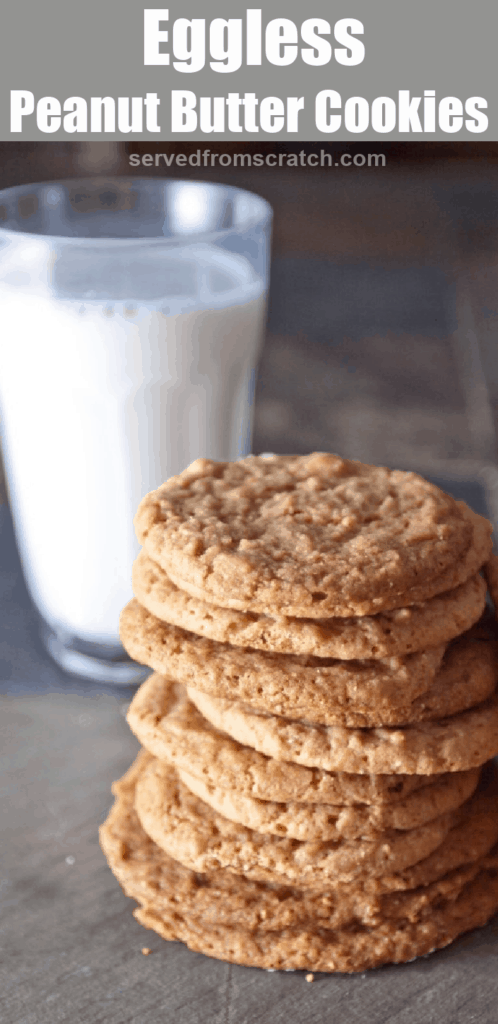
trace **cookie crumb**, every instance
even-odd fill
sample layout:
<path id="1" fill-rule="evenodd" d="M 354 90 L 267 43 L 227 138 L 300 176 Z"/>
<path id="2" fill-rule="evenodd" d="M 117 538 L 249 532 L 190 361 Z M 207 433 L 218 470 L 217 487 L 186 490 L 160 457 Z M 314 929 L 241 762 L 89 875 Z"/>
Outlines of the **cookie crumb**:
<path id="1" fill-rule="evenodd" d="M 147 947 L 143 947 L 141 950 L 142 954 L 146 956 L 151 954 L 152 952 L 152 950 L 151 949 Z"/>
<path id="2" fill-rule="evenodd" d="M 305 976 L 305 978 L 306 982 L 310 983 L 314 981 L 314 974 L 312 973 L 310 973 Z"/>

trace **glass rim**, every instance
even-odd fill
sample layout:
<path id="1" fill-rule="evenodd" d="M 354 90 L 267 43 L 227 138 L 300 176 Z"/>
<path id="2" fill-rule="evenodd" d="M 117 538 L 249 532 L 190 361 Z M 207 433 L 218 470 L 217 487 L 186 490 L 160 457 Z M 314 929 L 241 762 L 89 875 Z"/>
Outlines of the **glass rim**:
<path id="1" fill-rule="evenodd" d="M 16 193 L 20 195 L 32 189 L 56 187 L 75 187 L 82 185 L 121 187 L 126 183 L 129 187 L 160 186 L 182 184 L 201 187 L 218 193 L 223 192 L 248 196 L 260 206 L 257 214 L 243 227 L 233 227 L 210 231 L 202 231 L 183 234 L 161 235 L 137 235 L 117 236 L 102 234 L 91 236 L 70 235 L 37 231 L 29 231 L 4 226 L 0 218 L 0 237 L 15 239 L 28 239 L 42 241 L 56 240 L 70 244 L 88 246 L 106 244 L 111 246 L 152 245 L 162 246 L 185 245 L 202 241 L 210 242 L 223 239 L 229 233 L 243 234 L 251 230 L 259 224 L 272 225 L 273 211 L 271 204 L 259 194 L 243 188 L 218 182 L 211 182 L 194 179 L 167 177 L 130 177 L 126 175 L 85 175 L 68 178 L 60 178 L 15 185 L 0 190 L 0 207 L 5 197 L 14 198 Z"/>

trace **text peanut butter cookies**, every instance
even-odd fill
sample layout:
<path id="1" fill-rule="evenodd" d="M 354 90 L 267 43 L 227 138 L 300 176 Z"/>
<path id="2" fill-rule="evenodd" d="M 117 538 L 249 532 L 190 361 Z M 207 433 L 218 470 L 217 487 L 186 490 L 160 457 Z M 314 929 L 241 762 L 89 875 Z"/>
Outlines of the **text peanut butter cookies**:
<path id="1" fill-rule="evenodd" d="M 491 524 L 416 474 L 387 470 L 321 453 L 308 456 L 250 457 L 231 464 L 200 460 L 143 499 L 134 522 L 143 548 L 132 573 L 135 597 L 122 612 L 120 635 L 130 655 L 155 670 L 134 697 L 126 717 L 142 745 L 140 757 L 115 788 L 116 802 L 100 833 L 103 852 L 125 891 L 140 903 L 135 917 L 167 939 L 184 941 L 190 948 L 232 962 L 274 969 L 356 971 L 425 954 L 488 920 L 498 909 L 498 781 L 491 759 L 498 753 L 497 633 L 492 614 L 485 612 L 486 578 L 492 588 L 498 575 L 491 560 Z"/>

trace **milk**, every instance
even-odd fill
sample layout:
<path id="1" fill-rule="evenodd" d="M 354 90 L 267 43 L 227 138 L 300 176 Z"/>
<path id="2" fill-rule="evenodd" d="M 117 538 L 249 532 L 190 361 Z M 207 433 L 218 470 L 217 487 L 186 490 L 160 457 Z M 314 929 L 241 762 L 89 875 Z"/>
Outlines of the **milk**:
<path id="1" fill-rule="evenodd" d="M 191 244 L 169 253 L 151 248 L 116 266 L 114 282 L 96 249 L 90 270 L 73 255 L 59 258 L 46 280 L 24 290 L 21 278 L 0 280 L 0 394 L 3 448 L 17 538 L 28 587 L 40 612 L 54 630 L 101 644 L 118 644 L 118 614 L 132 595 L 130 579 L 132 563 L 138 551 L 132 520 L 141 497 L 200 456 L 231 460 L 249 452 L 255 367 L 265 313 L 265 286 L 243 257 L 206 244 Z"/>

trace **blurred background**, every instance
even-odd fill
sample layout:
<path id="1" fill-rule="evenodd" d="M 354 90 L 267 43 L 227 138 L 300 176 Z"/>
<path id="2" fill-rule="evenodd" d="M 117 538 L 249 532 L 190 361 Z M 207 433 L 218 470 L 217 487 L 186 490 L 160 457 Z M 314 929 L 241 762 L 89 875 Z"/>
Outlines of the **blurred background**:
<path id="1" fill-rule="evenodd" d="M 157 175 L 217 181 L 253 190 L 268 200 L 274 208 L 273 258 L 267 335 L 258 375 L 253 451 L 304 452 L 320 448 L 363 460 L 425 470 L 450 460 L 454 469 L 473 462 L 495 464 L 497 452 L 495 426 L 498 409 L 498 143 L 304 143 L 211 143 L 210 152 L 231 154 L 231 166 L 209 168 L 150 166 L 130 167 L 130 154 L 194 153 L 206 143 L 30 143 L 0 142 L 0 187 L 87 174 Z M 283 154 L 281 167 L 232 166 L 235 153 Z M 323 149 L 339 167 L 286 166 L 287 154 L 296 153 L 300 164 Z M 382 154 L 382 159 L 368 167 L 370 153 Z M 351 166 L 340 166 L 341 154 L 348 153 Z"/>

